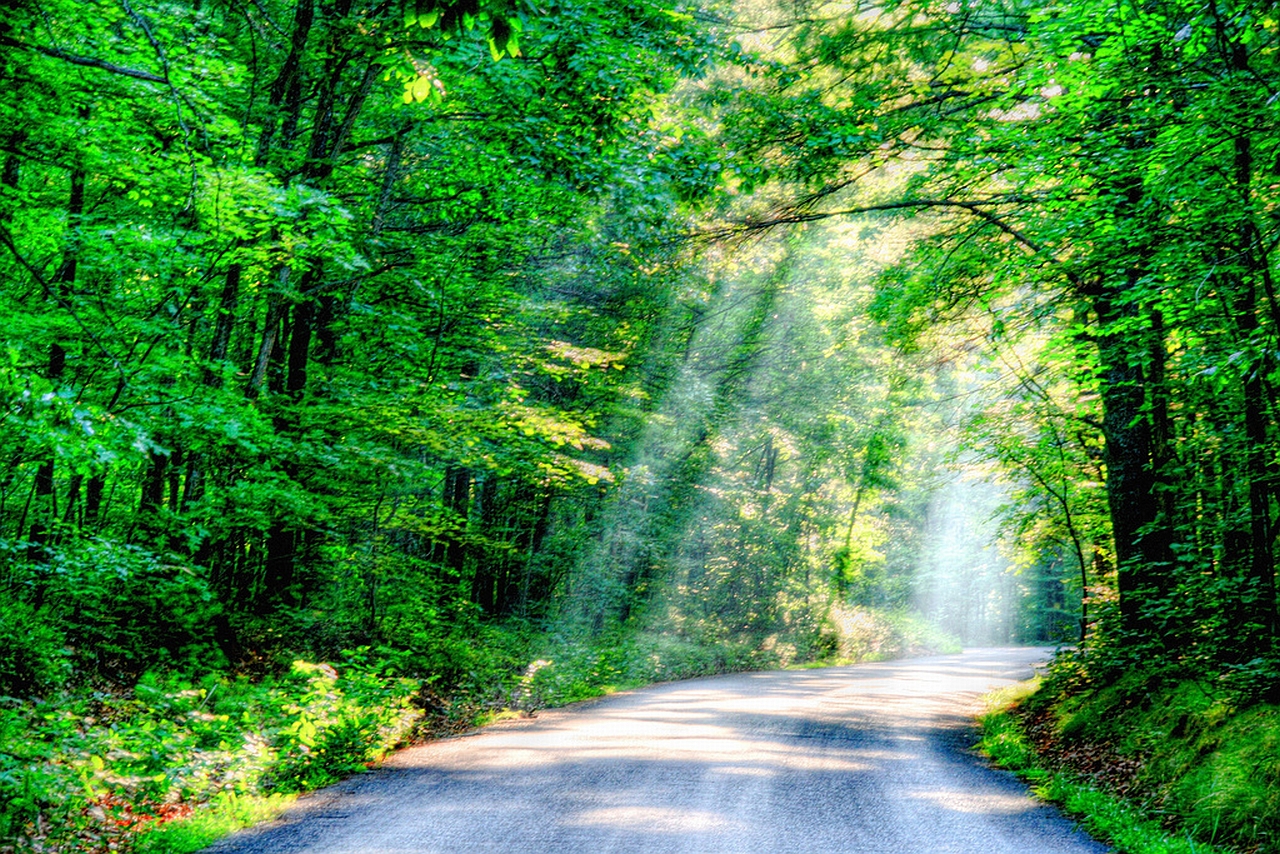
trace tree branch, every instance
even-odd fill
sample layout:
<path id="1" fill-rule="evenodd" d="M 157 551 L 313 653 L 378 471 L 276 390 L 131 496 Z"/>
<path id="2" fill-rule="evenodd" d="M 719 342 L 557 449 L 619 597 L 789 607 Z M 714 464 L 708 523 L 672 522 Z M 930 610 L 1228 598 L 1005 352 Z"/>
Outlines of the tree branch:
<path id="1" fill-rule="evenodd" d="M 814 222 L 840 217 L 848 217 L 876 213 L 938 209 L 959 209 L 992 226 L 1012 238 L 1031 254 L 1040 256 L 1056 265 L 1061 265 L 1061 260 L 1045 245 L 1034 239 L 986 207 L 989 203 L 948 199 L 915 199 L 881 203 L 838 210 L 806 212 L 794 210 L 762 219 L 748 217 L 725 228 L 692 235 L 703 239 L 721 239 L 771 230 L 776 227 Z M 1064 274 L 1073 285 L 1082 286 L 1079 276 L 1068 269 L 1063 269 Z"/>
<path id="2" fill-rule="evenodd" d="M 168 83 L 164 78 L 143 70 L 126 67 L 95 58 L 76 55 L 54 48 L 27 44 L 5 36 L 0 36 L 0 45 L 21 49 L 32 50 L 47 56 L 76 65 L 95 68 L 139 80 L 164 84 Z"/>

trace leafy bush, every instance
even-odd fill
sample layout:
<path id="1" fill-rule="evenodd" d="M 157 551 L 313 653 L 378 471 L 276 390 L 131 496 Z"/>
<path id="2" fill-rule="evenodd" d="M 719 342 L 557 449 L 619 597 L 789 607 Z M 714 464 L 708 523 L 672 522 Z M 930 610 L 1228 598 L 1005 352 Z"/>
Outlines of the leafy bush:
<path id="1" fill-rule="evenodd" d="M 751 641 L 709 643 L 673 634 L 656 632 L 640 632 L 629 634 L 619 633 L 592 639 L 561 638 L 546 646 L 541 657 L 532 663 L 511 687 L 510 706 L 527 711 L 565 704 L 597 696 L 615 689 L 738 671 L 756 670 L 780 665 L 780 659 L 777 650 L 766 650 Z"/>
<path id="2" fill-rule="evenodd" d="M 47 614 L 36 610 L 22 602 L 11 602 L 0 611 L 0 695 L 14 697 L 30 697 L 42 694 L 61 685 L 68 677 L 69 667 L 63 634 L 50 621 Z"/>
<path id="3" fill-rule="evenodd" d="M 1235 705 L 1243 708 L 1262 702 L 1280 705 L 1280 658 L 1272 657 L 1258 657 L 1237 665 L 1229 665 L 1219 680 Z"/>
<path id="4" fill-rule="evenodd" d="M 279 801 L 263 800 L 266 791 L 290 792 L 320 786 L 379 758 L 408 735 L 419 713 L 409 706 L 419 682 L 383 676 L 383 663 L 364 649 L 346 655 L 336 665 L 299 662 L 287 676 L 257 683 L 210 676 L 196 684 L 172 675 L 146 673 L 129 692 L 62 695 L 54 702 L 27 703 L 0 709 L 0 851 L 7 844 L 26 850 L 103 850 L 122 847 L 141 830 L 205 802 L 219 803 L 224 828 Z"/>
<path id="5" fill-rule="evenodd" d="M 627 659 L 624 672 L 628 681 L 637 684 L 678 680 L 730 672 L 755 670 L 776 666 L 780 663 L 776 655 L 760 648 L 754 640 L 726 641 L 710 644 L 672 634 L 647 632 L 635 636 Z"/>
<path id="6" fill-rule="evenodd" d="M 882 660 L 910 655 L 959 652 L 962 646 L 957 639 L 938 629 L 917 614 L 906 610 L 884 611 L 869 608 L 832 605 L 830 619 L 837 639 L 835 659 L 844 662 L 851 662 Z"/>
<path id="7" fill-rule="evenodd" d="M 296 661 L 287 681 L 273 692 L 273 700 L 279 704 L 277 718 L 286 722 L 278 731 L 275 746 L 280 756 L 269 787 L 282 792 L 303 791 L 327 785 L 362 769 L 386 754 L 409 732 L 418 713 L 410 704 L 419 684 L 407 679 L 386 680 L 360 667 L 361 652 L 349 656 L 342 677 L 333 665 Z"/>
<path id="8" fill-rule="evenodd" d="M 194 671 L 222 663 L 212 632 L 218 609 L 202 570 L 133 545 L 103 539 L 73 540 L 45 551 L 39 560 L 9 544 L 2 550 L 14 601 L 0 616 L 0 694 L 32 694 L 61 685 L 72 668 L 79 677 L 128 684 L 144 672 L 159 665 L 186 667 Z"/>

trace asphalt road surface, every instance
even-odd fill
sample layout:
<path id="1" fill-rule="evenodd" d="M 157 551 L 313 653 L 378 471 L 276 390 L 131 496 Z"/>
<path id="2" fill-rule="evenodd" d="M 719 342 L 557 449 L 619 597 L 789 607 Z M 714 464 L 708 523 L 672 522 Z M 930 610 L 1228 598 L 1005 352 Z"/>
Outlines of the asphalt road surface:
<path id="1" fill-rule="evenodd" d="M 1004 647 L 922 659 L 816 670 L 735 675 L 668 684 L 619 695 L 406 750 L 375 771 L 303 798 L 279 821 L 228 837 L 208 852 L 387 854 L 439 852 L 684 852 L 926 854 L 1094 854 L 1108 851 L 1051 808 L 1036 803 L 1013 776 L 987 767 L 967 749 L 973 740 L 971 720 L 977 698 L 989 689 L 1029 677 L 1045 650 Z"/>

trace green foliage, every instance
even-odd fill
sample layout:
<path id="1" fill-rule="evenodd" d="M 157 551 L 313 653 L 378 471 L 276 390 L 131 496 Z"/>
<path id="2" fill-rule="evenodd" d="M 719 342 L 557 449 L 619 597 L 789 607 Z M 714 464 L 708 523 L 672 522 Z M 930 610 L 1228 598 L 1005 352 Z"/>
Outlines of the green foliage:
<path id="1" fill-rule="evenodd" d="M 1196 839 L 1265 849 L 1275 845 L 1274 830 L 1280 811 L 1276 782 L 1280 768 L 1271 759 L 1280 740 L 1280 709 L 1240 690 L 1233 670 L 1218 679 L 1184 668 L 1154 668 L 1149 664 L 1130 664 L 1124 674 L 1107 683 L 1081 683 L 1079 663 L 1060 655 L 1041 691 L 1028 702 L 1031 707 L 1050 711 L 1056 730 L 1068 745 L 1104 743 L 1138 764 L 1132 787 L 1137 796 L 1171 814 Z"/>
<path id="2" fill-rule="evenodd" d="M 785 657 L 785 651 L 764 649 L 750 641 L 731 642 L 713 645 L 666 634 L 644 633 L 635 638 L 626 658 L 625 676 L 633 685 L 672 681 L 702 676 L 771 668 L 779 665 Z"/>
<path id="3" fill-rule="evenodd" d="M 1224 854 L 1228 849 L 1220 848 L 1208 841 L 1198 841 L 1189 833 L 1170 833 L 1166 825 L 1169 814 L 1162 809 L 1163 817 L 1158 817 L 1150 810 L 1075 778 L 1069 772 L 1044 768 L 1035 750 L 1023 732 L 1019 719 L 1009 707 L 1018 697 L 1007 693 L 991 701 L 992 709 L 980 718 L 982 735 L 977 747 L 997 765 L 1012 771 L 1033 784 L 1038 796 L 1058 804 L 1069 814 L 1077 818 L 1090 834 L 1109 843 L 1121 854 Z M 1022 694 L 1035 690 L 1035 683 L 1025 683 L 1017 693 Z"/>
<path id="4" fill-rule="evenodd" d="M 183 815 L 182 805 L 214 804 L 215 819 L 199 818 L 197 828 L 211 824 L 224 831 L 279 807 L 281 800 L 262 797 L 269 791 L 298 791 L 328 783 L 377 760 L 409 735 L 420 712 L 409 705 L 418 690 L 418 682 L 381 676 L 382 665 L 358 649 L 336 665 L 298 662 L 288 676 L 258 683 L 209 676 L 201 685 L 160 674 L 148 674 L 127 694 L 98 693 L 0 708 L 0 841 L 51 847 L 119 843 L 159 820 Z M 202 838 L 212 830 L 191 831 Z"/>
<path id="5" fill-rule="evenodd" d="M 338 665 L 348 672 L 340 678 L 338 669 L 331 665 L 294 661 L 289 680 L 273 692 L 272 701 L 279 703 L 275 718 L 283 722 L 274 745 L 279 754 L 268 788 L 281 792 L 304 791 L 326 785 L 365 768 L 399 743 L 419 713 L 409 706 L 418 684 L 408 679 L 392 682 L 360 668 L 366 656 L 359 654 Z"/>
<path id="6" fill-rule="evenodd" d="M 371 761 L 405 726 L 409 677 L 436 726 L 463 727 L 512 705 L 530 710 L 626 684 L 823 659 L 853 660 L 952 648 L 910 608 L 976 640 L 1080 638 L 1082 654 L 1054 672 L 1061 684 L 1099 689 L 1156 660 L 1165 679 L 1199 673 L 1233 707 L 1275 701 L 1276 306 L 1276 15 L 1264 4 L 1081 2 L 1048 11 L 892 2 L 859 16 L 769 3 L 691 11 L 677 2 L 426 0 L 308 16 L 293 0 L 155 5 L 53 0 L 14 6 L 3 25 L 0 65 L 0 460 L 0 587 L 14 604 L 0 615 L 0 683 L 7 741 L 24 725 L 43 735 L 2 761 L 8 834 L 63 822 L 72 836 L 115 811 L 227 790 L 235 798 L 318 787 Z M 941 549 L 948 507 L 991 515 L 977 492 L 943 487 L 947 467 L 999 481 L 1007 547 Z M 1073 732 L 1100 727 L 1107 698 L 1071 716 Z"/>
<path id="7" fill-rule="evenodd" d="M 62 632 L 48 614 L 37 611 L 21 601 L 8 603 L 0 614 L 0 696 L 23 698 L 41 696 L 58 687 L 68 678 L 71 664 Z"/>
<path id="8" fill-rule="evenodd" d="M 135 546 L 124 546 L 105 541 L 89 541 L 75 549 L 55 550 L 47 564 L 33 568 L 31 583 L 40 590 L 50 622 L 62 630 L 75 656 L 77 668 L 85 675 L 93 674 L 123 681 L 159 665 L 189 667 L 221 662 L 212 637 L 214 617 L 219 611 L 204 572 L 180 561 L 169 562 L 162 556 Z"/>
<path id="9" fill-rule="evenodd" d="M 860 607 L 847 607 L 833 603 L 829 617 L 831 629 L 831 660 L 840 663 L 855 663 L 861 661 L 876 661 L 902 657 L 960 652 L 961 642 L 917 613 L 905 609 L 885 610 Z"/>
<path id="10" fill-rule="evenodd" d="M 1273 655 L 1269 657 L 1259 657 L 1240 664 L 1229 664 L 1218 680 L 1233 705 L 1242 708 L 1247 708 L 1257 703 L 1267 703 L 1280 706 L 1280 656 Z"/>
<path id="11" fill-rule="evenodd" d="M 1041 767 L 1035 749 L 1023 733 L 1019 720 L 1011 711 L 1012 707 L 1035 693 L 1041 683 L 1036 679 L 1010 686 L 987 695 L 984 699 L 987 709 L 979 718 L 981 737 L 976 747 L 998 766 L 1014 772 L 1025 779 L 1040 783 L 1052 778 L 1051 774 Z"/>
<path id="12" fill-rule="evenodd" d="M 967 449 L 993 462 L 1011 490 L 1008 531 L 1021 541 L 1020 565 L 1058 576 L 1040 592 L 1046 621 L 1071 612 L 1045 593 L 1068 582 L 1079 606 L 1081 642 L 1090 642 L 1090 625 L 1108 601 L 1119 600 L 1115 627 L 1091 635 L 1097 644 L 1138 642 L 1145 654 L 1237 664 L 1269 653 L 1277 634 L 1274 474 L 1276 363 L 1269 350 L 1280 332 L 1271 294 L 1277 259 L 1264 238 L 1276 232 L 1274 87 L 1279 33 L 1270 6 L 1245 0 L 1212 9 L 1185 3 L 1080 2 L 1055 10 L 986 9 L 900 2 L 859 18 L 802 16 L 766 3 L 743 10 L 771 39 L 757 42 L 753 80 L 726 97 L 736 105 L 720 131 L 731 148 L 767 160 L 775 191 L 744 219 L 750 230 L 900 212 L 913 243 L 903 260 L 886 268 L 869 307 L 890 341 L 915 354 L 991 372 L 963 439 Z M 857 586 L 863 575 L 841 564 L 836 581 Z M 1057 626 L 1027 626 L 1034 635 Z"/>
<path id="13" fill-rule="evenodd" d="M 795 654 L 777 646 L 744 641 L 713 644 L 669 633 L 633 632 L 582 640 L 561 639 L 545 648 L 544 656 L 531 663 L 514 687 L 511 696 L 511 707 L 531 712 L 539 708 L 559 706 L 618 690 L 651 684 L 720 674 L 773 668 L 791 663 Z"/>
<path id="14" fill-rule="evenodd" d="M 193 854 L 232 832 L 276 817 L 292 802 L 293 796 L 276 794 L 263 796 L 243 796 L 233 792 L 216 794 L 209 804 L 190 816 L 177 820 L 150 826 L 132 842 L 133 850 L 141 854 Z"/>

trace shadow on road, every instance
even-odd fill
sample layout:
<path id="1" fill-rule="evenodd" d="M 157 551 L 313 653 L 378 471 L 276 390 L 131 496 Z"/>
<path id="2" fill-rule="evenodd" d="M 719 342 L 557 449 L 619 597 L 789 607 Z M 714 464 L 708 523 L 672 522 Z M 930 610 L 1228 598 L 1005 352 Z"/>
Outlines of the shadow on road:
<path id="1" fill-rule="evenodd" d="M 230 839 L 210 850 L 220 852 L 425 852 L 429 851 L 680 852 L 864 852 L 868 854 L 1080 854 L 1105 851 L 1051 809 L 1036 803 L 1012 776 L 989 769 L 968 752 L 970 712 L 982 691 L 1026 677 L 1043 651 L 981 650 L 962 655 L 825 670 L 746 674 L 662 685 L 407 751 L 378 771 L 302 800 L 283 822 Z"/>

